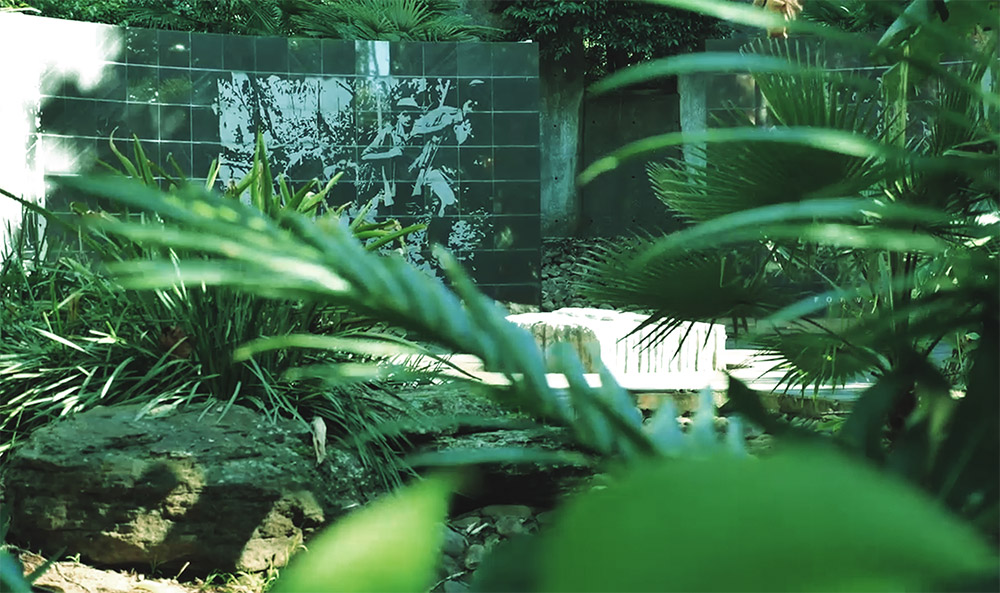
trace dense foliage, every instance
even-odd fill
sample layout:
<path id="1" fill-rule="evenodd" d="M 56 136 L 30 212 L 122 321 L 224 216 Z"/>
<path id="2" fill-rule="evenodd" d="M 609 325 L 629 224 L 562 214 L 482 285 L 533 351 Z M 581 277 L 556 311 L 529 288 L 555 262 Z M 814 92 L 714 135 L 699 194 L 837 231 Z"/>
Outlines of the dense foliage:
<path id="1" fill-rule="evenodd" d="M 493 6 L 507 26 L 506 38 L 514 40 L 531 40 L 539 43 L 541 52 L 557 61 L 582 55 L 588 77 L 593 78 L 648 59 L 698 50 L 705 39 L 724 36 L 728 29 L 714 18 L 672 10 L 664 10 L 646 3 L 629 0 L 497 0 Z"/>
<path id="2" fill-rule="evenodd" d="M 491 29 L 472 23 L 468 17 L 459 11 L 460 4 L 453 0 L 145 0 L 34 0 L 28 3 L 43 16 L 120 25 L 246 35 L 311 36 L 352 39 L 443 41 L 470 40 L 493 34 Z"/>
<path id="3" fill-rule="evenodd" d="M 385 324 L 342 307 L 300 301 L 294 298 L 267 298 L 231 288 L 184 284 L 153 292 L 124 291 L 102 268 L 108 262 L 197 256 L 197 249 L 167 251 L 86 228 L 90 223 L 129 216 L 91 201 L 70 204 L 75 214 L 70 218 L 33 206 L 20 232 L 12 234 L 12 251 L 0 264 L 0 393 L 9 394 L 0 400 L 0 459 L 30 431 L 55 418 L 101 405 L 130 402 L 141 403 L 146 409 L 216 399 L 258 408 L 263 414 L 297 418 L 305 422 L 317 415 L 331 424 L 333 437 L 347 443 L 391 485 L 399 478 L 388 442 L 372 429 L 391 408 L 373 386 L 359 383 L 346 388 L 303 377 L 291 380 L 288 370 L 338 359 L 336 353 L 302 349 L 271 349 L 248 360 L 238 357 L 235 347 L 260 338 L 280 339 L 306 332 L 331 338 L 397 339 L 383 332 Z M 295 189 L 282 176 L 272 177 L 264 143 L 259 135 L 250 173 L 221 194 L 225 201 L 249 200 L 251 210 L 268 220 L 277 220 L 292 212 L 313 219 L 323 228 L 344 226 L 363 249 L 377 251 L 423 226 L 401 227 L 396 221 L 370 222 L 362 214 L 349 221 L 344 208 L 326 208 L 325 200 L 338 175 L 321 187 L 316 180 Z M 191 186 L 168 156 L 166 169 L 150 161 L 136 139 L 132 159 L 110 144 L 119 161 L 115 174 L 143 187 L 175 191 Z M 219 169 L 216 161 L 207 175 L 207 187 L 212 189 Z M 39 232 L 38 215 L 47 218 L 46 231 Z"/>
<path id="4" fill-rule="evenodd" d="M 754 43 L 741 54 L 686 56 L 644 64 L 604 83 L 606 89 L 680 71 L 752 73 L 770 103 L 770 124 L 670 134 L 629 145 L 585 171 L 584 180 L 665 145 L 697 143 L 705 162 L 672 162 L 652 170 L 660 198 L 692 221 L 689 227 L 666 237 L 643 238 L 604 250 L 592 265 L 595 290 L 624 305 L 652 308 L 668 326 L 681 320 L 764 314 L 782 330 L 769 345 L 791 370 L 789 381 L 807 385 L 839 380 L 862 368 L 877 375 L 833 438 L 791 425 L 765 411 L 759 396 L 735 379 L 729 381 L 730 408 L 778 438 L 774 455 L 747 461 L 739 446 L 719 447 L 706 406 L 699 410 L 691 436 L 710 434 L 699 447 L 685 447 L 670 405 L 644 424 L 630 396 L 602 368 L 599 387 L 590 386 L 570 348 L 553 348 L 556 365 L 569 382 L 565 392 L 548 386 L 542 352 L 529 333 L 505 321 L 504 311 L 478 292 L 453 256 L 437 250 L 450 287 L 395 258 L 367 251 L 347 225 L 322 225 L 293 210 L 272 214 L 192 185 L 155 186 L 121 178 L 67 178 L 66 188 L 145 212 L 146 218 L 92 217 L 87 221 L 98 235 L 133 243 L 146 254 L 112 262 L 115 279 L 130 289 L 166 292 L 186 286 L 213 287 L 325 306 L 343 306 L 415 331 L 450 350 L 477 355 L 511 382 L 491 394 L 544 420 L 568 427 L 583 457 L 607 471 L 606 482 L 566 503 L 549 529 L 494 550 L 480 569 L 476 590 L 755 590 L 798 591 L 996 590 L 998 583 L 996 542 L 1000 503 L 1000 402 L 995 360 L 1000 359 L 1000 287 L 997 282 L 998 226 L 996 117 L 1000 99 L 984 72 L 997 72 L 997 41 L 976 28 L 972 37 L 945 30 L 930 12 L 902 14 L 880 45 L 804 19 L 789 24 L 760 9 L 721 0 L 655 0 L 757 27 L 811 33 L 864 48 L 891 68 L 876 85 L 847 73 L 831 73 L 810 46 L 785 41 Z M 317 539 L 274 590 L 426 590 L 442 540 L 440 524 L 457 481 L 451 476 L 424 480 L 350 517 Z M 974 336 L 962 398 L 957 397 L 929 356 L 934 344 L 953 332 Z M 789 296 L 771 284 L 823 272 L 815 261 L 832 253 L 852 263 L 856 285 L 842 286 L 826 274 L 830 290 Z M 540 450 L 450 450 L 421 459 L 423 464 L 459 466 L 490 461 L 556 461 Z M 916 77 L 935 82 L 937 102 L 926 134 L 915 134 L 906 124 Z M 327 364 L 326 377 L 396 377 L 404 369 L 369 359 Z M 841 333 L 818 322 L 829 303 L 858 311 Z M 928 39 L 968 57 L 958 71 L 940 66 Z M 361 355 L 373 351 L 365 341 L 328 340 L 329 349 Z M 241 349 L 246 359 L 289 344 L 281 340 Z M 881 111 L 853 99 L 867 88 Z M 760 257 L 762 272 L 748 264 L 748 253 Z M 919 404 L 896 417 L 900 402 Z"/>
<path id="5" fill-rule="evenodd" d="M 860 32 L 873 31 L 883 31 L 894 21 L 900 12 L 907 5 L 907 0 L 883 0 L 876 2 L 865 0 L 810 0 L 803 3 L 803 9 L 802 18 L 834 27 L 839 30 Z"/>

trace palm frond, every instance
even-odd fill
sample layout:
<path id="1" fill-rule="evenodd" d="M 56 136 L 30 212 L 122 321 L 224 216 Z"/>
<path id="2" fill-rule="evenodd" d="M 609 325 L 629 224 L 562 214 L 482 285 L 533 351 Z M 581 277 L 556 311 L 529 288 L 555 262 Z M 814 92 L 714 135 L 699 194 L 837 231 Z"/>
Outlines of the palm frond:
<path id="1" fill-rule="evenodd" d="M 702 148 L 694 148 L 697 159 L 675 159 L 648 165 L 648 173 L 656 196 L 674 211 L 693 221 L 702 221 L 749 208 L 821 197 L 858 195 L 870 189 L 883 172 L 880 159 L 828 151 L 819 146 L 756 142 L 749 138 L 745 143 L 712 143 Z M 881 120 L 877 107 L 877 86 L 868 81 L 828 70 L 822 52 L 796 41 L 778 40 L 760 40 L 743 48 L 749 58 L 762 57 L 781 59 L 789 65 L 788 71 L 772 68 L 756 71 L 751 60 L 748 66 L 768 103 L 769 113 L 780 127 L 811 128 L 843 131 L 879 141 Z M 775 176 L 779 171 L 782 183 L 775 183 Z"/>
<path id="2" fill-rule="evenodd" d="M 568 346 L 548 356 L 569 381 L 569 391 L 563 394 L 547 385 L 545 359 L 529 332 L 506 321 L 504 310 L 478 292 L 455 260 L 445 251 L 437 252 L 454 292 L 432 277 L 412 267 L 397 256 L 381 256 L 368 252 L 341 226 L 323 228 L 291 211 L 278 222 L 243 204 L 215 196 L 195 186 L 180 187 L 167 194 L 120 179 L 66 179 L 68 186 L 137 208 L 151 209 L 164 219 L 164 224 L 103 219 L 93 221 L 100 228 L 138 242 L 196 250 L 210 258 L 191 261 L 135 260 L 113 264 L 112 269 L 125 286 L 138 289 L 165 288 L 178 284 L 230 286 L 260 294 L 306 297 L 326 303 L 344 305 L 420 333 L 457 352 L 474 354 L 507 377 L 512 386 L 499 393 L 504 402 L 569 428 L 577 441 L 593 454 L 631 457 L 667 453 L 642 425 L 642 418 L 632 399 L 605 368 L 599 368 L 601 387 L 592 387 L 586 382 L 580 361 Z"/>
<path id="3" fill-rule="evenodd" d="M 760 270 L 752 270 L 743 253 L 740 257 L 731 252 L 709 249 L 651 258 L 640 270 L 632 267 L 636 255 L 647 251 L 655 242 L 654 238 L 638 236 L 625 242 L 600 244 L 584 258 L 583 266 L 586 272 L 580 285 L 581 292 L 593 300 L 609 303 L 620 309 L 652 313 L 651 323 L 660 324 L 665 332 L 672 330 L 681 322 L 693 320 L 711 322 L 721 319 L 756 318 L 766 314 L 779 303 L 791 298 L 769 289 Z"/>
<path id="4" fill-rule="evenodd" d="M 753 341 L 763 352 L 760 356 L 760 360 L 772 360 L 776 363 L 770 371 L 786 371 L 775 389 L 785 385 L 785 390 L 797 388 L 804 391 L 811 386 L 818 391 L 820 385 L 844 386 L 850 382 L 868 380 L 872 369 L 884 368 L 884 357 L 867 345 L 853 343 L 847 338 L 837 333 L 822 331 L 779 331 L 771 335 L 758 337 Z"/>
<path id="5" fill-rule="evenodd" d="M 324 2 L 312 2 L 308 0 L 298 0 L 296 9 L 291 18 L 294 24 L 305 33 L 313 36 L 352 39 L 400 41 L 462 41 L 475 40 L 493 35 L 497 32 L 489 27 L 475 25 L 464 14 L 452 14 L 456 9 L 455 3 L 438 0 L 335 0 Z"/>

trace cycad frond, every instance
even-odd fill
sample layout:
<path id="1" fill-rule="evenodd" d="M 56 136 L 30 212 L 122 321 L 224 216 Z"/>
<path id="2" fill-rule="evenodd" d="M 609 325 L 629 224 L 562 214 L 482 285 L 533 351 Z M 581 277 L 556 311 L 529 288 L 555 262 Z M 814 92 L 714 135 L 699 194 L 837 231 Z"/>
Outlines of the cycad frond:
<path id="1" fill-rule="evenodd" d="M 541 417 L 569 427 L 578 442 L 594 454 L 630 457 L 664 453 L 655 439 L 643 429 L 641 416 L 634 401 L 605 368 L 598 368 L 602 386 L 593 389 L 586 381 L 580 361 L 568 346 L 549 357 L 569 383 L 568 393 L 562 394 L 547 385 L 545 358 L 529 332 L 506 321 L 504 309 L 478 292 L 455 259 L 442 250 L 438 256 L 454 290 L 392 255 L 380 256 L 366 251 L 347 229 L 336 226 L 322 227 L 292 211 L 277 222 L 246 205 L 214 195 L 196 186 L 178 187 L 168 195 L 125 179 L 91 179 L 66 179 L 66 185 L 134 207 L 151 210 L 164 219 L 164 224 L 108 219 L 94 221 L 102 229 L 136 241 L 205 254 L 205 258 L 186 261 L 140 260 L 117 263 L 112 268 L 125 286 L 138 289 L 164 289 L 180 282 L 190 285 L 223 285 L 272 297 L 303 298 L 330 304 L 342 304 L 422 334 L 457 352 L 472 353 L 508 377 L 512 387 L 505 391 L 508 402 Z"/>

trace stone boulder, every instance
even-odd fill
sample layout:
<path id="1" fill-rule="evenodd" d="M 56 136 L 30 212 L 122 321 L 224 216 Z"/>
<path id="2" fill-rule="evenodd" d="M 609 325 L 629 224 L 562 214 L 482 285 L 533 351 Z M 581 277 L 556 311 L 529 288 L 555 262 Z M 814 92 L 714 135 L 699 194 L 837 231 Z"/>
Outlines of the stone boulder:
<path id="1" fill-rule="evenodd" d="M 599 359 L 616 378 L 632 375 L 682 373 L 710 373 L 726 369 L 724 359 L 726 335 L 724 326 L 699 322 L 687 322 L 652 343 L 651 338 L 658 333 L 658 327 L 654 325 L 637 330 L 650 316 L 640 314 L 587 308 L 564 308 L 552 312 L 515 314 L 507 317 L 509 321 L 529 330 L 547 357 L 552 345 L 558 343 L 568 343 L 580 357 L 585 373 L 595 373 Z M 556 372 L 551 361 L 547 360 L 549 372 Z"/>
<path id="2" fill-rule="evenodd" d="M 442 452 L 500 450 L 508 451 L 526 448 L 556 453 L 561 452 L 582 453 L 575 445 L 568 429 L 540 424 L 485 396 L 470 383 L 459 381 L 416 386 L 399 393 L 400 399 L 405 402 L 410 410 L 409 418 L 401 428 L 411 455 L 431 455 Z M 456 494 L 452 504 L 452 510 L 462 510 L 484 505 L 513 502 L 541 506 L 551 505 L 589 478 L 595 471 L 591 464 L 557 463 L 484 461 L 478 464 L 463 489 Z"/>
<path id="3" fill-rule="evenodd" d="M 214 571 L 260 571 L 284 565 L 294 551 L 327 524 L 385 492 L 381 482 L 359 462 L 356 454 L 326 439 L 326 459 L 318 464 L 312 433 L 304 423 L 267 420 L 262 414 L 236 405 L 222 415 L 220 407 L 190 411 L 164 410 L 140 416 L 141 406 L 126 405 L 89 410 L 37 429 L 11 453 L 5 468 L 4 502 L 12 509 L 10 541 L 28 549 L 74 555 L 94 566 L 178 569 L 188 563 L 185 574 L 202 575 Z M 400 416 L 388 419 L 399 437 L 400 457 L 467 450 L 532 448 L 553 451 L 576 451 L 566 429 L 541 425 L 484 396 L 466 382 L 439 382 L 400 387 L 391 394 Z M 481 462 L 452 501 L 453 513 L 487 505 L 513 503 L 549 507 L 590 478 L 595 470 L 589 463 Z"/>
<path id="4" fill-rule="evenodd" d="M 12 453 L 6 474 L 6 502 L 12 509 L 11 540 L 31 549 L 61 550 L 97 565 L 120 566 L 187 566 L 191 574 L 213 571 L 256 571 L 282 566 L 312 533 L 342 512 L 365 502 L 374 489 L 373 480 L 349 451 L 328 450 L 329 461 L 319 468 L 312 446 L 309 428 L 292 422 L 270 423 L 258 412 L 236 406 L 228 410 L 162 411 L 140 415 L 140 406 L 98 407 L 38 429 Z"/>

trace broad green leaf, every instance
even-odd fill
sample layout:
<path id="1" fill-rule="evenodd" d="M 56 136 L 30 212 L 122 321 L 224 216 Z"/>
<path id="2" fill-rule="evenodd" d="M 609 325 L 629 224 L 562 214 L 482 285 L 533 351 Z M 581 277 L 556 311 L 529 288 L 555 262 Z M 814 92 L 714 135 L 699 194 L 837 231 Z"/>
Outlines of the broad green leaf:
<path id="1" fill-rule="evenodd" d="M 599 159 L 585 169 L 578 177 L 578 182 L 583 186 L 600 175 L 615 169 L 623 162 L 669 147 L 686 144 L 733 142 L 768 142 L 799 145 L 823 150 L 834 153 L 863 158 L 884 158 L 895 155 L 906 156 L 903 152 L 878 143 L 862 135 L 841 130 L 806 127 L 785 127 L 773 129 L 750 127 L 735 127 L 692 132 L 673 132 L 647 138 L 630 143 L 606 156 Z"/>
<path id="2" fill-rule="evenodd" d="M 712 73 L 744 72 L 748 71 L 797 73 L 808 72 L 822 75 L 826 71 L 818 69 L 809 69 L 780 57 L 745 54 L 730 52 L 708 52 L 699 54 L 687 54 L 654 60 L 626 68 L 615 72 L 590 87 L 589 92 L 596 95 L 624 87 L 657 79 L 676 75 L 707 72 Z"/>
<path id="3" fill-rule="evenodd" d="M 861 36 L 845 32 L 803 19 L 788 21 L 777 13 L 745 3 L 735 2 L 731 0 L 643 0 L 648 3 L 676 9 L 691 11 L 729 21 L 733 23 L 770 30 L 785 28 L 790 33 L 810 34 L 823 38 L 850 43 L 861 51 L 871 51 L 879 48 L 875 43 Z"/>
<path id="4" fill-rule="evenodd" d="M 940 224 L 944 219 L 942 213 L 934 210 L 861 199 L 833 198 L 772 205 L 729 214 L 671 234 L 658 240 L 649 248 L 637 255 L 632 268 L 640 269 L 656 258 L 703 249 L 717 248 L 726 243 L 766 239 L 768 230 L 775 230 L 775 235 L 787 238 L 794 235 L 795 222 L 810 222 L 824 219 L 853 220 L 863 222 L 867 219 L 896 224 L 905 223 L 924 225 Z M 854 234 L 863 230 L 844 232 L 841 224 L 831 225 L 812 225 L 811 238 L 819 242 L 826 240 L 870 242 L 866 236 Z M 907 232 L 903 234 L 887 229 L 878 241 L 886 241 L 881 247 L 910 246 L 903 235 L 913 238 L 915 247 L 933 249 L 939 246 L 936 239 Z M 883 229 L 871 228 L 873 235 L 882 235 Z M 807 225 L 798 226 L 800 231 L 811 227 Z"/>
<path id="5" fill-rule="evenodd" d="M 25 579 L 22 565 L 10 554 L 4 550 L 0 550 L 0 583 L 2 590 L 14 593 L 31 593 L 32 589 L 31 584 Z"/>
<path id="6" fill-rule="evenodd" d="M 273 588 L 274 593 L 355 592 L 426 591 L 431 585 L 443 538 L 442 525 L 447 511 L 449 496 L 455 486 L 453 477 L 439 476 L 422 481 L 384 498 L 336 523 L 310 542 L 308 551 L 295 557 Z"/>
<path id="7" fill-rule="evenodd" d="M 971 529 L 916 490 L 832 450 L 802 446 L 762 459 L 717 458 L 706 461 L 683 459 L 637 464 L 605 489 L 589 491 L 564 507 L 543 551 L 542 591 L 882 591 L 929 590 L 997 569 L 996 552 Z"/>

